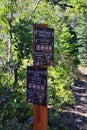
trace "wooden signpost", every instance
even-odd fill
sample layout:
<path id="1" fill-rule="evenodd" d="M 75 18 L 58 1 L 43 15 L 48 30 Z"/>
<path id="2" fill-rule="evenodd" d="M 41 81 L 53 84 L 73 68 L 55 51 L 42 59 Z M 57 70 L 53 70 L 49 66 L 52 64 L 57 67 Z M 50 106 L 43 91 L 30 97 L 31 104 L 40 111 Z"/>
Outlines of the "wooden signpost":
<path id="1" fill-rule="evenodd" d="M 33 38 L 34 48 L 34 57 L 33 55 L 34 66 L 31 66 L 27 68 L 27 101 L 34 104 L 33 107 L 33 130 L 47 130 L 48 122 L 48 116 L 47 99 L 47 68 L 49 65 L 53 65 L 54 55 L 53 57 L 54 45 L 54 29 L 50 28 L 49 29 L 47 24 L 37 24 L 36 26 L 35 24 L 33 29 L 34 29 L 33 33 L 34 39 Z"/>

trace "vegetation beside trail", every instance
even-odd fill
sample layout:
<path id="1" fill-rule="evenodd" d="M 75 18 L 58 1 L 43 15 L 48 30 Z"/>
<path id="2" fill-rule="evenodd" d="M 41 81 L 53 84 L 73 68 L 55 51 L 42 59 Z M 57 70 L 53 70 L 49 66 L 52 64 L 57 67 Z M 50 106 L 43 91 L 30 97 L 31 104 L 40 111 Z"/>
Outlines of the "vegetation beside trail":
<path id="1" fill-rule="evenodd" d="M 43 23 L 48 25 L 50 28 L 54 28 L 54 66 L 48 67 L 48 105 L 52 110 L 52 112 L 50 108 L 49 113 L 53 112 L 52 116 L 49 117 L 49 122 L 53 120 L 55 125 L 57 116 L 60 121 L 60 114 L 66 105 L 67 106 L 75 104 L 75 99 L 71 87 L 74 86 L 74 82 L 76 78 L 76 67 L 81 66 L 87 67 L 87 9 L 87 0 L 75 0 L 77 1 L 69 0 L 25 0 L 26 1 L 20 0 L 1 0 L 0 3 L 0 130 L 8 130 L 12 129 L 21 130 L 29 129 L 32 130 L 32 121 L 33 123 L 32 114 L 32 109 L 33 109 L 32 105 L 26 102 L 26 73 L 27 69 L 26 69 L 28 65 L 33 65 L 33 57 L 32 59 L 33 51 L 33 24 Z M 59 129 L 68 130 L 63 120 L 59 123 L 63 126 L 59 126 Z M 48 123 L 48 130 L 52 130 L 52 127 L 50 123 Z"/>

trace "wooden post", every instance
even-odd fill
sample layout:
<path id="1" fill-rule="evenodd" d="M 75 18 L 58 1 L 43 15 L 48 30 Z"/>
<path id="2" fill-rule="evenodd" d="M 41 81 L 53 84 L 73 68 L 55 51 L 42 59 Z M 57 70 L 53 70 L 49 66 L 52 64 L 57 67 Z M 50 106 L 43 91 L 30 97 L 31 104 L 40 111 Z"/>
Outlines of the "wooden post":
<path id="1" fill-rule="evenodd" d="M 46 106 L 42 106 L 34 104 L 33 107 L 33 130 L 47 130 L 48 120 L 48 108 Z M 48 25 L 46 24 L 39 24 L 36 26 L 41 27 L 48 27 Z"/>
<path id="2" fill-rule="evenodd" d="M 33 110 L 33 119 L 34 117 L 33 122 L 34 122 L 33 125 L 33 130 L 47 130 L 48 118 L 48 111 L 47 107 L 38 105 L 34 105 Z"/>

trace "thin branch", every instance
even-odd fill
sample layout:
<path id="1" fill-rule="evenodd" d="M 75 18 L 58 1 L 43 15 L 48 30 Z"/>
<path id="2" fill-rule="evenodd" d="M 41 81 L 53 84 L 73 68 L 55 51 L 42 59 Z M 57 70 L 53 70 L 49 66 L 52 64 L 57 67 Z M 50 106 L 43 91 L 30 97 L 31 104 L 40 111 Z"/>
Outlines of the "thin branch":
<path id="1" fill-rule="evenodd" d="M 36 10 L 41 0 L 38 0 L 36 5 L 32 12 L 32 14 L 35 13 Z"/>

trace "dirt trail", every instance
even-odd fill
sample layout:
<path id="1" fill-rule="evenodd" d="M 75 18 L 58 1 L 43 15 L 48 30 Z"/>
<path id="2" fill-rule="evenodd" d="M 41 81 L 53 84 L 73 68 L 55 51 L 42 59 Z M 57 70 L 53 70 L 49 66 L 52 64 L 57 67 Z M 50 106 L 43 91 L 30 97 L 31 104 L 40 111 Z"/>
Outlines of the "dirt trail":
<path id="1" fill-rule="evenodd" d="M 63 115 L 68 128 L 70 128 L 70 130 L 87 130 L 87 81 L 85 81 L 77 80 L 75 83 L 75 85 L 72 89 L 75 96 L 76 102 L 75 106 L 71 107 L 66 107 L 66 109 L 64 111 L 64 115 Z"/>

